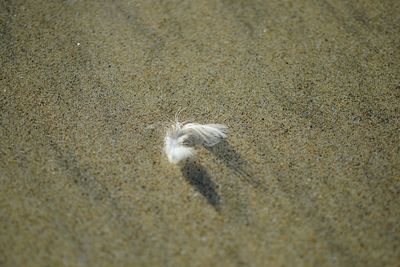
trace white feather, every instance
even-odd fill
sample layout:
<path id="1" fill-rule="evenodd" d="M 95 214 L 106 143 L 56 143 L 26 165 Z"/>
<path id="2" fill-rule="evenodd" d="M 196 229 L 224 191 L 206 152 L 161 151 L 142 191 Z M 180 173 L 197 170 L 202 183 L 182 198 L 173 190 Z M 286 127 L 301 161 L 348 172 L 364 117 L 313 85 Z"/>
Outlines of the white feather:
<path id="1" fill-rule="evenodd" d="M 193 143 L 200 144 L 208 146 L 213 146 L 221 141 L 221 139 L 226 138 L 227 134 L 227 126 L 220 124 L 208 124 L 204 125 L 195 123 L 189 123 L 182 126 L 182 131 L 191 136 Z"/>
<path id="2" fill-rule="evenodd" d="M 169 161 L 174 164 L 176 164 L 187 159 L 195 156 L 195 150 L 191 146 L 198 144 L 208 146 L 213 146 L 220 142 L 223 139 L 227 137 L 227 126 L 220 124 L 206 124 L 204 125 L 196 123 L 182 123 L 176 122 L 167 133 L 165 139 L 165 145 L 164 149 Z"/>

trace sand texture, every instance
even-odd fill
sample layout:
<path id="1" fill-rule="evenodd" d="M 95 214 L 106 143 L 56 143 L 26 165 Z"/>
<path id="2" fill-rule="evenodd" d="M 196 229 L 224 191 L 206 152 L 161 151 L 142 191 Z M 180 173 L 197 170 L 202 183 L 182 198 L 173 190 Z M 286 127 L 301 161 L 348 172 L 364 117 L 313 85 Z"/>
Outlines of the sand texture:
<path id="1" fill-rule="evenodd" d="M 0 0 L 0 266 L 263 266 L 400 266 L 400 0 L 347 0 L 295 1 L 268 0 L 162 1 L 82 1 L 76 0 L 40 1 Z M 171 165 L 163 154 L 163 140 L 166 129 L 180 108 L 185 108 L 179 119 L 203 123 L 223 123 L 229 127 L 229 139 L 211 148 L 198 147 L 197 159 L 179 166 Z"/>

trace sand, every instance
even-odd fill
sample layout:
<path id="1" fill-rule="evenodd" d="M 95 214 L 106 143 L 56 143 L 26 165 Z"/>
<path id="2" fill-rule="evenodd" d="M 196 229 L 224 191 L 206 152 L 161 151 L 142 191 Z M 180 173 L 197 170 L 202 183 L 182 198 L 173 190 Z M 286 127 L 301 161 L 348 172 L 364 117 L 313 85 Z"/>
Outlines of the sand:
<path id="1" fill-rule="evenodd" d="M 0 266 L 398 266 L 400 259 L 400 2 L 395 0 L 381 1 L 275 1 L 79 1 L 0 1 Z M 213 148 L 198 147 L 197 159 L 180 166 L 171 165 L 163 154 L 163 135 L 179 108 L 185 108 L 179 119 L 203 123 L 224 123 L 230 128 L 229 139 Z"/>

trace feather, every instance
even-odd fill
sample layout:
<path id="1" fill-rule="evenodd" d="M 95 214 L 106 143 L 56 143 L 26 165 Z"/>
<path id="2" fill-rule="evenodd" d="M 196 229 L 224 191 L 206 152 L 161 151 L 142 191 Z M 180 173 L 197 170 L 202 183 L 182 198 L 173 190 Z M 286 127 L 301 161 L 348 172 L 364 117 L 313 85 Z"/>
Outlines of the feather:
<path id="1" fill-rule="evenodd" d="M 195 156 L 195 149 L 191 146 L 198 145 L 202 145 L 210 147 L 215 145 L 223 139 L 227 137 L 227 126 L 220 124 L 204 124 L 204 125 L 196 123 L 181 123 L 177 121 L 168 131 L 165 138 L 164 150 L 170 163 L 176 164 L 187 159 Z"/>
<path id="2" fill-rule="evenodd" d="M 195 144 L 199 144 L 207 146 L 213 146 L 221 141 L 219 140 L 226 138 L 227 134 L 227 126 L 220 124 L 208 124 L 204 125 L 196 123 L 190 123 L 183 125 L 182 132 L 189 134 Z"/>

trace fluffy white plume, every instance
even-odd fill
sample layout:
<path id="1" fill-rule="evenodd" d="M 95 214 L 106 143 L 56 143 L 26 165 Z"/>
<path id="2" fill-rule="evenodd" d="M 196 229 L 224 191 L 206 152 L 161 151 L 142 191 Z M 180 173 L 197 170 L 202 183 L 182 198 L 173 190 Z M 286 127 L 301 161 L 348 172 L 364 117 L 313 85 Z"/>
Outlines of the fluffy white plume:
<path id="1" fill-rule="evenodd" d="M 176 164 L 191 157 L 195 156 L 195 151 L 192 146 L 198 144 L 200 145 L 211 146 L 215 145 L 227 136 L 227 126 L 220 124 L 206 124 L 204 125 L 196 123 L 182 123 L 176 122 L 167 133 L 165 139 L 165 145 L 164 149 L 169 161 L 172 163 Z"/>

